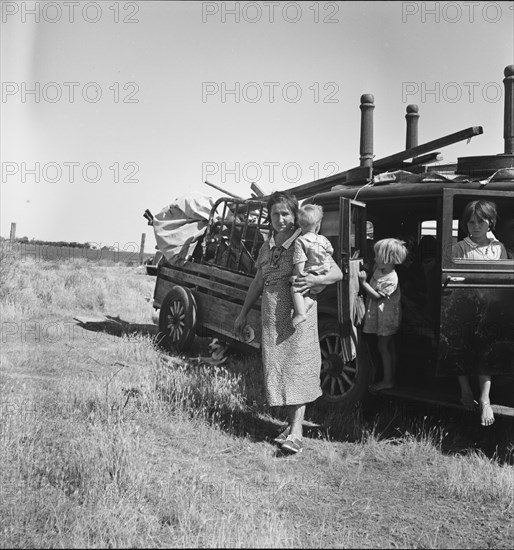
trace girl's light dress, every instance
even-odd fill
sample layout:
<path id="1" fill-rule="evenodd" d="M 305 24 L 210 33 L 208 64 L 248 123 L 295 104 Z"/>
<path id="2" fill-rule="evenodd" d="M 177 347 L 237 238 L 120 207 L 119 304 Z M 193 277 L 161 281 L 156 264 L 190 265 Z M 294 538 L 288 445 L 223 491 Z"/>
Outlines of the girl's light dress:
<path id="1" fill-rule="evenodd" d="M 397 274 L 395 270 L 385 275 L 381 275 L 380 270 L 376 268 L 369 285 L 383 297 L 377 301 L 367 294 L 366 299 L 366 311 L 364 322 L 363 332 L 368 333 L 376 334 L 380 336 L 388 336 L 396 334 L 400 328 L 401 320 L 401 293 Z"/>
<path id="2" fill-rule="evenodd" d="M 463 259 L 479 261 L 481 260 L 485 261 L 490 260 L 494 261 L 508 258 L 506 250 L 503 244 L 499 241 L 495 239 L 490 239 L 487 245 L 479 245 L 475 243 L 468 236 L 453 246 L 452 251 L 452 257 L 459 259 Z"/>

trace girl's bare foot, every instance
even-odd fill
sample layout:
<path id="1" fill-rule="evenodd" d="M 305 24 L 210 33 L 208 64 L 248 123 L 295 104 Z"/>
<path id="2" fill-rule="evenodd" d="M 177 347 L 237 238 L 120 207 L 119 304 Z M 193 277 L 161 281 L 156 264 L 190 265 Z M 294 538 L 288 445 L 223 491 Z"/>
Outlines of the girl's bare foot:
<path id="1" fill-rule="evenodd" d="M 307 315 L 303 314 L 297 314 L 299 315 L 295 315 L 292 320 L 293 327 L 295 327 L 299 324 L 303 322 L 307 319 Z"/>
<path id="2" fill-rule="evenodd" d="M 377 383 L 370 385 L 368 389 L 372 393 L 378 392 L 384 390 L 389 389 L 394 387 L 394 382 L 384 380 Z"/>
<path id="3" fill-rule="evenodd" d="M 493 424 L 495 420 L 493 411 L 491 406 L 489 402 L 480 402 L 481 410 L 481 426 L 489 426 Z"/>

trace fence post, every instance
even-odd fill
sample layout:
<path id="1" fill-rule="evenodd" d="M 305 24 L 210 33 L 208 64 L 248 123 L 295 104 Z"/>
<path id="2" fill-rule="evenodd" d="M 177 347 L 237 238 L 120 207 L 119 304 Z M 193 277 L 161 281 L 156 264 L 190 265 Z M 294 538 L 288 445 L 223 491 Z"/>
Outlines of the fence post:
<path id="1" fill-rule="evenodd" d="M 142 233 L 141 238 L 140 248 L 139 257 L 139 264 L 142 265 L 143 263 L 143 259 L 144 249 L 145 243 L 146 233 Z"/>

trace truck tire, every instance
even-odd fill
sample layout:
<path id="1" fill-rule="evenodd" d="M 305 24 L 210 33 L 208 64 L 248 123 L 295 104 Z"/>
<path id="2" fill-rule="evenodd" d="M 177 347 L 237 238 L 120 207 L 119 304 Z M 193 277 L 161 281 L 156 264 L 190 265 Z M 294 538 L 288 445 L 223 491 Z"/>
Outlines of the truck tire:
<path id="1" fill-rule="evenodd" d="M 350 362 L 344 362 L 342 351 L 342 341 L 340 324 L 336 318 L 324 315 L 319 317 L 318 326 L 319 340 L 322 358 L 322 364 L 320 372 L 320 383 L 323 394 L 319 401 L 319 405 L 324 409 L 337 410 L 348 410 L 354 407 L 366 395 L 368 386 L 371 381 L 373 368 L 367 350 L 367 346 L 360 334 L 356 358 Z"/>
<path id="2" fill-rule="evenodd" d="M 159 328 L 161 335 L 161 344 L 167 349 L 171 351 L 178 352 L 187 351 L 192 346 L 195 335 L 197 320 L 197 307 L 196 302 L 192 293 L 189 289 L 179 286 L 174 286 L 166 295 L 161 305 L 159 317 Z"/>

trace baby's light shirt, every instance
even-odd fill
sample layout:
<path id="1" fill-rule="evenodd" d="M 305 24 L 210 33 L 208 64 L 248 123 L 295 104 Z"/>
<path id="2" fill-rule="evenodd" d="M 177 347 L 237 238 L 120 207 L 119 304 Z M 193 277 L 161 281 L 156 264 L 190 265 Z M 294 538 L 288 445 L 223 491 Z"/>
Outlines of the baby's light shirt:
<path id="1" fill-rule="evenodd" d="M 333 252 L 333 248 L 329 240 L 322 235 L 311 232 L 299 235 L 295 241 L 295 246 L 293 256 L 293 265 L 301 262 L 305 262 L 304 271 L 313 270 L 324 269 L 328 270 L 330 266 L 326 265 L 333 261 L 332 256 Z"/>

